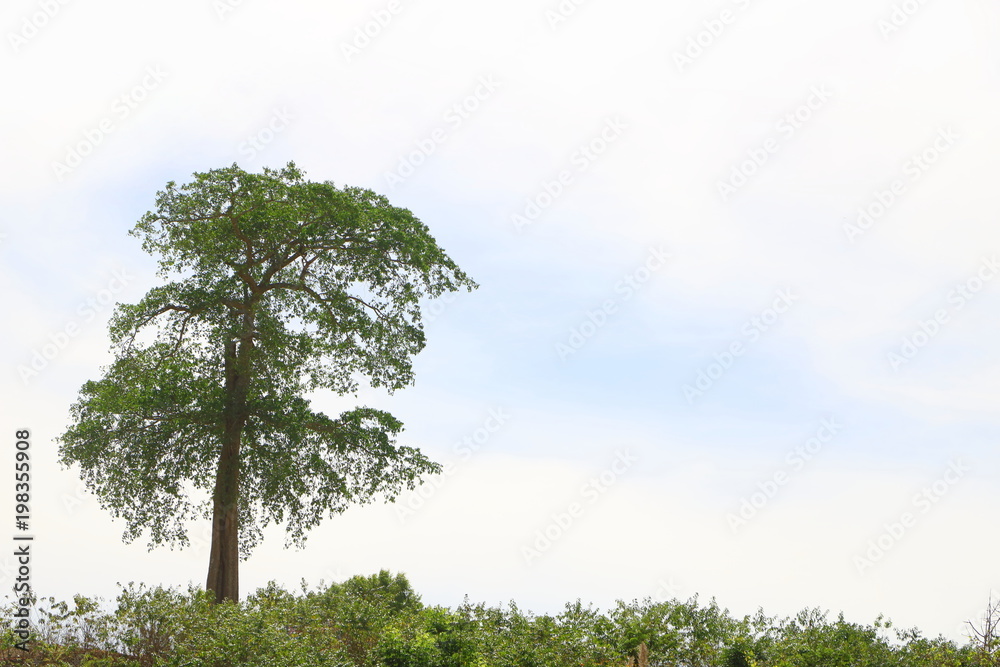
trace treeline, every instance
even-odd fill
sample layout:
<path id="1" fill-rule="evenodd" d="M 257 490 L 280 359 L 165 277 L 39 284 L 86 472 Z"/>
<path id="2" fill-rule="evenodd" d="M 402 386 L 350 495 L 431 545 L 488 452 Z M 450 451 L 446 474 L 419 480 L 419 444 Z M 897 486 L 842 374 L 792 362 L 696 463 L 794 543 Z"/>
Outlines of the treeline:
<path id="1" fill-rule="evenodd" d="M 880 617 L 871 625 L 860 625 L 812 608 L 784 620 L 762 614 L 736 620 L 713 600 L 704 605 L 695 597 L 688 600 L 621 602 L 605 613 L 575 601 L 557 615 L 535 615 L 510 604 L 505 607 L 466 602 L 454 609 L 424 605 L 403 574 L 381 573 L 294 593 L 272 583 L 239 604 L 214 604 L 214 596 L 196 587 L 184 591 L 131 585 L 123 588 L 114 611 L 104 611 L 99 601 L 76 595 L 73 604 L 35 599 L 31 651 L 26 655 L 12 647 L 20 640 L 9 630 L 4 637 L 4 664 L 109 667 L 279 667 L 574 667 L 639 665 L 653 667 L 980 667 L 1000 664 L 992 636 L 979 636 L 962 646 L 944 638 L 924 638 L 918 630 L 897 630 Z M 11 618 L 13 602 L 4 611 Z"/>

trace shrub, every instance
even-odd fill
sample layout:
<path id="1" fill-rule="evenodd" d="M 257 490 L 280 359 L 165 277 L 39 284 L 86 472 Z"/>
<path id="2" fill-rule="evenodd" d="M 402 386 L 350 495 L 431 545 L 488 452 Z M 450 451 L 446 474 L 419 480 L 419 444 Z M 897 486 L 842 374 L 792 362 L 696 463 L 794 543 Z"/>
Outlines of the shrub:
<path id="1" fill-rule="evenodd" d="M 479 664 L 477 647 L 478 635 L 476 622 L 464 615 L 439 607 L 424 609 L 407 617 L 399 619 L 385 630 L 377 645 L 375 652 L 379 663 L 387 667 L 468 667 Z"/>

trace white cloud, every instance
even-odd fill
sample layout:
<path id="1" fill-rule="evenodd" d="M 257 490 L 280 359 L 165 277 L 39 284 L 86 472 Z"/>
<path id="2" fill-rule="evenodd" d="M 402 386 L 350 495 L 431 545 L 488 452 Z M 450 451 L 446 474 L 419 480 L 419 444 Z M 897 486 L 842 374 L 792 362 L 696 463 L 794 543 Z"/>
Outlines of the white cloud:
<path id="1" fill-rule="evenodd" d="M 54 359 L 37 385 L 24 388 L 16 368 L 63 326 L 119 266 L 139 276 L 122 294 L 133 301 L 156 282 L 153 263 L 126 234 L 167 181 L 236 162 L 251 170 L 295 160 L 314 179 L 374 188 L 415 212 L 483 289 L 447 305 L 430 325 L 415 387 L 391 397 L 363 390 L 359 399 L 316 399 L 331 408 L 368 402 L 402 415 L 413 441 L 442 458 L 498 404 L 518 417 L 411 522 L 400 527 L 392 508 L 361 508 L 321 526 L 303 553 L 284 554 L 279 533 L 246 564 L 244 581 L 316 579 L 389 567 L 406 571 L 426 598 L 454 602 L 463 594 L 557 610 L 564 601 L 654 595 L 663 576 L 741 611 L 792 612 L 806 606 L 843 608 L 865 623 L 882 610 L 904 624 L 948 633 L 974 611 L 992 582 L 985 560 L 971 567 L 942 545 L 974 528 L 996 496 L 984 477 L 955 491 L 871 577 L 861 580 L 851 572 L 850 553 L 875 527 L 861 520 L 913 480 L 937 473 L 938 454 L 987 458 L 996 423 L 995 284 L 989 283 L 960 311 L 947 297 L 1000 248 L 994 165 L 1000 144 L 995 118 L 997 9 L 983 0 L 927 4 L 885 39 L 878 28 L 894 3 L 729 2 L 671 7 L 644 2 L 588 2 L 553 29 L 544 13 L 557 3 L 510 2 L 486 8 L 444 0 L 407 1 L 350 60 L 342 50 L 387 2 L 348 7 L 301 0 L 281 5 L 245 0 L 220 16 L 213 0 L 187 0 L 156 8 L 113 0 L 65 4 L 15 51 L 10 41 L 39 10 L 38 2 L 19 0 L 0 9 L 2 83 L 16 94 L 0 127 L 3 146 L 0 284 L 8 296 L 4 429 L 30 425 L 42 448 L 62 429 L 78 385 L 107 360 L 103 314 Z M 39 523 L 55 554 L 79 551 L 86 564 L 75 571 L 54 560 L 37 581 L 68 598 L 86 580 L 106 595 L 121 577 L 201 582 L 204 557 L 117 545 L 119 531 L 93 500 L 78 516 L 47 508 Z M 743 541 L 734 541 L 719 516 L 787 447 L 831 411 L 855 429 L 809 472 L 809 497 L 777 501 Z M 615 447 L 634 445 L 647 461 L 534 568 L 524 568 L 517 547 Z M 672 261 L 583 348 L 563 364 L 554 348 L 653 246 L 669 247 Z M 792 288 L 801 299 L 694 407 L 680 391 L 783 288 Z M 943 307 L 951 320 L 901 368 L 893 370 L 886 356 Z M 565 169 L 573 180 L 520 235 L 509 219 Z M 736 18 L 681 72 L 673 57 L 725 8 Z M 770 140 L 777 149 L 723 202 L 717 185 Z M 586 169 L 573 159 L 616 116 L 628 125 Z M 889 192 L 895 179 L 903 184 L 881 216 L 851 242 L 843 227 Z M 445 136 L 396 189 L 385 177 L 440 128 Z M 907 162 L 932 146 L 943 127 L 958 135 L 926 170 L 907 170 Z M 474 93 L 484 76 L 500 83 L 456 124 L 447 113 Z M 829 96 L 789 133 L 780 123 L 825 85 Z M 72 489 L 75 475 L 57 470 L 49 450 L 38 484 Z M 929 593 L 912 585 L 927 572 L 959 582 Z M 60 181 L 52 166 L 72 150 L 89 153 Z M 995 540 L 972 531 L 968 555 L 995 551 Z M 251 152 L 241 149 L 252 135 L 267 140 Z M 94 534 L 92 552 L 73 543 Z"/>

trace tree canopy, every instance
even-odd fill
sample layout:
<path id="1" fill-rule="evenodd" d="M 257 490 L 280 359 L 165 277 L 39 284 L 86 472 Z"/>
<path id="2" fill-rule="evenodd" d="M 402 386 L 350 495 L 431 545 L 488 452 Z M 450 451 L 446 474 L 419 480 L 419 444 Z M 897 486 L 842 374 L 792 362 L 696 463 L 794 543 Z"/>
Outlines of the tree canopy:
<path id="1" fill-rule="evenodd" d="M 363 406 L 332 417 L 314 410 L 305 394 L 324 388 L 343 394 L 357 392 L 359 377 L 390 392 L 413 383 L 412 357 L 425 346 L 419 299 L 477 286 L 439 247 L 425 226 L 408 210 L 395 207 L 372 190 L 308 181 L 293 162 L 255 175 L 234 166 L 196 174 L 192 182 L 179 186 L 171 181 L 156 197 L 156 209 L 145 214 L 130 233 L 142 240 L 142 249 L 159 257 L 159 276 L 170 281 L 152 289 L 136 304 L 118 304 L 108 328 L 115 358 L 100 380 L 85 382 L 71 411 L 72 424 L 60 438 L 61 463 L 79 465 L 84 481 L 108 511 L 126 521 L 125 537 L 129 542 L 148 530 L 150 544 L 188 545 L 186 524 L 195 517 L 214 518 L 208 587 L 223 597 L 237 598 L 236 562 L 249 555 L 269 523 L 285 523 L 289 543 L 301 546 L 309 529 L 355 503 L 367 503 L 380 495 L 390 499 L 440 468 L 416 449 L 394 443 L 403 425 L 387 412 Z"/>

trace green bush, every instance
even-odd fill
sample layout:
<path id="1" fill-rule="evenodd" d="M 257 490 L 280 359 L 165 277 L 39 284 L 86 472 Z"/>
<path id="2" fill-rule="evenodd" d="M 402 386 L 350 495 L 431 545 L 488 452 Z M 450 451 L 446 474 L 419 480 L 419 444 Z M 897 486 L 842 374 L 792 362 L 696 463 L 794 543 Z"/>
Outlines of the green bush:
<path id="1" fill-rule="evenodd" d="M 140 667 L 138 662 L 118 652 L 122 647 L 121 638 L 127 630 L 114 615 L 103 612 L 99 599 L 92 599 L 79 595 L 74 596 L 73 605 L 51 598 L 39 598 L 33 594 L 28 594 L 29 608 L 30 634 L 27 642 L 30 649 L 26 654 L 15 647 L 24 640 L 10 629 L 5 629 L 0 636 L 0 651 L 7 656 L 18 656 L 18 665 L 89 665 L 93 667 Z M 17 604 L 13 599 L 3 605 L 2 613 L 6 619 L 13 619 Z"/>
<path id="2" fill-rule="evenodd" d="M 404 575 L 382 571 L 372 576 L 356 576 L 346 581 L 294 594 L 272 582 L 240 603 L 213 604 L 213 596 L 194 586 L 185 591 L 130 585 L 123 588 L 114 611 L 103 611 L 100 601 L 76 595 L 71 605 L 51 598 L 31 599 L 31 653 L 25 657 L 10 650 L 19 640 L 10 629 L 0 631 L 1 665 L 16 654 L 22 666 L 115 667 L 623 667 L 634 662 L 639 644 L 646 643 L 651 667 L 997 667 L 993 648 L 922 637 L 917 630 L 895 631 L 894 641 L 886 636 L 892 625 L 880 617 L 872 626 L 849 623 L 841 615 L 832 622 L 818 609 L 805 610 L 783 621 L 759 613 L 736 621 L 713 601 L 701 606 L 696 596 L 686 602 L 622 601 L 605 614 L 576 600 L 557 615 L 533 615 L 510 603 L 506 608 L 464 602 L 455 609 L 424 606 Z M 13 617 L 14 603 L 9 601 L 2 610 L 8 619 Z"/>
<path id="3" fill-rule="evenodd" d="M 338 644 L 338 653 L 351 664 L 360 667 L 378 667 L 373 652 L 384 629 L 397 619 L 414 614 L 424 607 L 403 573 L 394 575 L 382 569 L 378 574 L 366 577 L 355 576 L 339 584 L 332 584 L 325 589 L 313 592 L 304 591 L 295 623 L 302 632 L 322 631 Z"/>
<path id="4" fill-rule="evenodd" d="M 388 667 L 469 667 L 480 663 L 477 650 L 478 638 L 477 624 L 470 617 L 439 607 L 423 609 L 405 618 L 401 618 L 385 629 L 376 647 L 378 664 Z"/>

